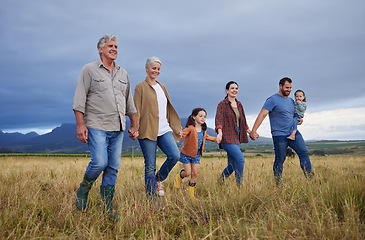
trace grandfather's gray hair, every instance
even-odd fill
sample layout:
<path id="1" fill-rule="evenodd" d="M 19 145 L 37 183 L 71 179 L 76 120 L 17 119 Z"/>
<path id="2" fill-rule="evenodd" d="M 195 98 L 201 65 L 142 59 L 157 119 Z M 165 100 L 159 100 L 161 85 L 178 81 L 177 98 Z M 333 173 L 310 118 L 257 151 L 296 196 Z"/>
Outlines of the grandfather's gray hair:
<path id="1" fill-rule="evenodd" d="M 158 57 L 153 56 L 153 57 L 148 58 L 146 62 L 146 66 L 149 68 L 153 62 L 156 62 L 160 64 L 161 66 L 162 64 L 162 63 Z"/>
<path id="2" fill-rule="evenodd" d="M 113 35 L 106 35 L 108 34 L 105 35 L 101 38 L 100 39 L 97 45 L 97 49 L 99 49 L 99 47 L 103 48 L 106 42 L 112 41 L 112 40 L 118 43 L 118 39 L 117 36 Z"/>

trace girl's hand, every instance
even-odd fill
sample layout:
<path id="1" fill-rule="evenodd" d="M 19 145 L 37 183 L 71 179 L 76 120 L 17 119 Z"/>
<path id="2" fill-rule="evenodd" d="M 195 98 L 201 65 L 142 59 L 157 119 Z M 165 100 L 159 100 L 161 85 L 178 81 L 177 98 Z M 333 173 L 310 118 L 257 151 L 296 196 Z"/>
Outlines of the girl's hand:
<path id="1" fill-rule="evenodd" d="M 248 129 L 246 130 L 247 134 L 250 134 L 252 132 L 250 131 L 252 130 Z"/>
<path id="2" fill-rule="evenodd" d="M 298 122 L 297 125 L 301 125 L 303 123 L 303 119 L 300 115 L 298 119 L 297 118 Z"/>

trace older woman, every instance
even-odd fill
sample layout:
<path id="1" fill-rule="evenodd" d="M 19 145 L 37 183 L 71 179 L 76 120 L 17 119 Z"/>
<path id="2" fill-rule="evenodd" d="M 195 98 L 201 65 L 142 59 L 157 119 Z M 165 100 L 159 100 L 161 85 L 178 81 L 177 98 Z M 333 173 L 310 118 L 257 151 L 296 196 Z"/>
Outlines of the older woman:
<path id="1" fill-rule="evenodd" d="M 153 197 L 156 193 L 160 196 L 164 196 L 164 191 L 162 183 L 166 178 L 179 159 L 180 153 L 176 143 L 180 139 L 181 129 L 181 121 L 171 102 L 170 98 L 165 86 L 156 80 L 160 73 L 161 61 L 156 57 L 149 57 L 146 63 L 146 70 L 147 76 L 145 80 L 137 84 L 135 88 L 134 101 L 137 111 L 136 117 L 139 134 L 138 140 L 142 150 L 145 161 L 145 177 L 146 193 L 148 197 Z M 156 174 L 156 154 L 157 146 L 167 155 L 167 159 Z"/>
<path id="2" fill-rule="evenodd" d="M 223 101 L 218 104 L 215 121 L 217 136 L 217 141 L 223 149 L 227 152 L 228 166 L 223 171 L 220 179 L 222 182 L 234 172 L 235 172 L 236 181 L 239 186 L 242 182 L 242 179 L 245 159 L 240 148 L 240 143 L 247 143 L 248 139 L 247 135 L 250 131 L 246 121 L 246 119 L 242 104 L 236 98 L 238 94 L 238 83 L 231 81 L 226 84 L 226 91 L 227 95 Z"/>

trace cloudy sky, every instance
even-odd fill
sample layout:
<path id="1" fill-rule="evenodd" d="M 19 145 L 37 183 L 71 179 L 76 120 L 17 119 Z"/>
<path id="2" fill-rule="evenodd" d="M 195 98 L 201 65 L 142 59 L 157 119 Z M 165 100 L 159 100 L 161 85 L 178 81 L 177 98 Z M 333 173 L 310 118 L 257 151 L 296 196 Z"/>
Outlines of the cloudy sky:
<path id="1" fill-rule="evenodd" d="M 181 117 L 187 117 L 194 107 L 204 107 L 208 113 L 208 126 L 214 127 L 214 118 L 217 104 L 225 97 L 225 84 L 230 80 L 238 81 L 240 92 L 238 98 L 243 104 L 251 128 L 266 98 L 278 91 L 278 80 L 285 76 L 293 78 L 293 90 L 303 89 L 307 94 L 308 106 L 303 125 L 298 128 L 306 140 L 335 139 L 365 139 L 365 29 L 365 2 L 361 0 L 310 0 L 304 1 L 282 0 L 239 0 L 225 1 L 209 0 L 105 1 L 83 0 L 74 1 L 68 0 L 59 1 L 39 0 L 35 1 L 3 0 L 0 15 L 1 44 L 0 65 L 1 78 L 0 95 L 0 130 L 7 132 L 23 132 L 36 131 L 41 134 L 64 123 L 74 123 L 72 101 L 78 75 L 83 65 L 98 59 L 97 41 L 105 33 L 119 36 L 119 52 L 117 63 L 128 71 L 133 90 L 136 84 L 145 78 L 144 63 L 149 56 L 157 56 L 164 62 L 158 80 L 166 85 L 175 107 Z M 267 118 L 258 132 L 263 136 L 271 136 Z"/>

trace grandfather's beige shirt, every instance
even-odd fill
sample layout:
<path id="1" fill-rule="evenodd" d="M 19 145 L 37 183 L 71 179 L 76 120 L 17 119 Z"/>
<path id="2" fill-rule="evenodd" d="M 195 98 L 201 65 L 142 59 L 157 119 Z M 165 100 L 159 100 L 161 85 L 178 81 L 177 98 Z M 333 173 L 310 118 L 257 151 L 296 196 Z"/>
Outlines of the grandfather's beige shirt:
<path id="1" fill-rule="evenodd" d="M 125 130 L 126 126 L 125 119 L 125 115 L 129 116 L 137 112 L 134 103 L 128 75 L 126 71 L 114 62 L 113 75 L 110 72 L 103 64 L 101 60 L 99 60 L 85 65 L 81 71 L 79 76 L 73 101 L 73 110 L 78 111 L 84 114 L 84 122 L 87 127 L 107 131 L 120 131 Z"/>

